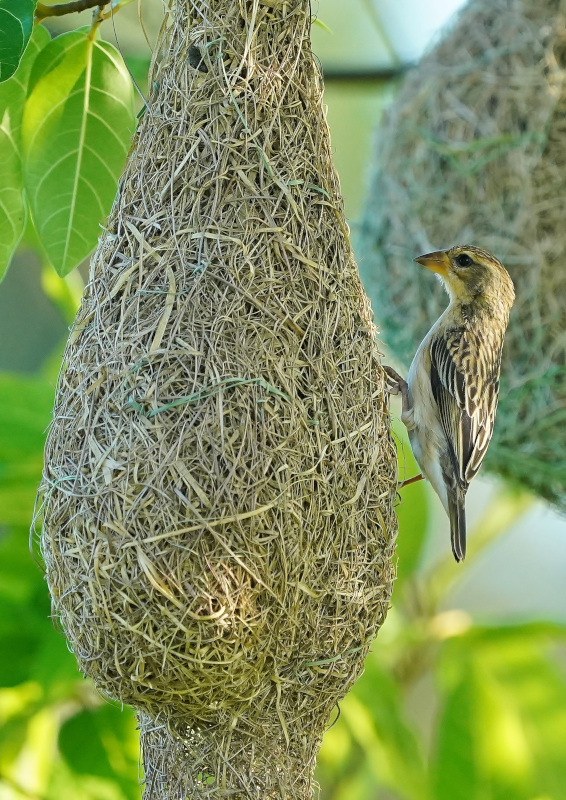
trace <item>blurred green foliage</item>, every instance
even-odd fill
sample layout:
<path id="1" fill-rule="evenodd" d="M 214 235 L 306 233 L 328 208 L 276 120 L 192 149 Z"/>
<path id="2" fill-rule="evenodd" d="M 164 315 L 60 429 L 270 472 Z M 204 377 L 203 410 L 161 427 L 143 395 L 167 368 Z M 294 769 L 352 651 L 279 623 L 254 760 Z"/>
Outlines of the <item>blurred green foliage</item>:
<path id="1" fill-rule="evenodd" d="M 502 488 L 472 534 L 469 558 L 463 566 L 454 565 L 447 540 L 445 553 L 435 560 L 425 559 L 430 530 L 429 495 L 423 483 L 406 488 L 399 506 L 398 575 L 388 618 L 368 657 L 364 675 L 340 705 L 337 721 L 329 728 L 320 754 L 318 774 L 322 800 L 562 800 L 566 795 L 566 675 L 561 657 L 566 639 L 566 626 L 548 620 L 507 622 L 494 608 L 490 626 L 476 626 L 469 614 L 451 605 L 451 595 L 475 559 L 499 537 L 530 505 L 531 497 Z M 127 800 L 140 797 L 138 742 L 133 713 L 101 698 L 79 673 L 61 632 L 50 618 L 49 600 L 35 540 L 29 549 L 29 528 L 42 466 L 42 448 L 49 421 L 60 352 L 46 354 L 42 371 L 32 376 L 0 374 L 0 800 Z M 69 325 L 82 289 L 76 272 L 61 281 L 46 262 L 42 276 L 42 289 Z M 377 104 L 370 84 L 353 93 L 336 88 L 337 128 L 353 115 L 370 128 Z M 362 170 L 369 138 L 348 150 L 354 165 L 337 153 L 338 164 L 350 177 L 346 193 L 355 191 L 354 174 Z M 396 426 L 403 477 L 417 472 L 402 426 Z M 21 235 L 24 223 L 12 190 L 14 225 L 10 249 Z M 10 175 L 21 173 L 17 146 Z M 11 104 L 10 87 L 5 84 L 0 103 Z M 38 51 L 46 45 L 41 33 L 33 36 Z M 0 253 L 0 270 L 10 256 Z"/>
<path id="2" fill-rule="evenodd" d="M 0 82 L 10 78 L 16 71 L 27 45 L 32 32 L 35 0 L 19 0 L 18 4 L 7 0 L 0 0 Z"/>
<path id="3" fill-rule="evenodd" d="M 132 713 L 101 699 L 79 673 L 73 656 L 67 649 L 63 635 L 50 620 L 50 603 L 41 568 L 29 549 L 29 528 L 34 509 L 35 495 L 41 472 L 44 439 L 52 408 L 54 387 L 52 369 L 43 374 L 27 377 L 0 373 L 0 650 L 0 799 L 5 800 L 24 798 L 94 798 L 102 800 L 120 800 L 139 797 L 137 737 Z"/>

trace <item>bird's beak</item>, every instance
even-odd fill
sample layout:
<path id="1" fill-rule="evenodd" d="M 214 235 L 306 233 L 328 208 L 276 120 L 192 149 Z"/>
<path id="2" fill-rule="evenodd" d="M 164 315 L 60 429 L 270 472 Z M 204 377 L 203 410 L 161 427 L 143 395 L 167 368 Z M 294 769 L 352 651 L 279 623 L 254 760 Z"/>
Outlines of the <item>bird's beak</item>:
<path id="1" fill-rule="evenodd" d="M 414 259 L 414 261 L 421 264 L 432 271 L 444 277 L 448 274 L 448 269 L 450 262 L 446 251 L 438 251 L 420 256 Z"/>

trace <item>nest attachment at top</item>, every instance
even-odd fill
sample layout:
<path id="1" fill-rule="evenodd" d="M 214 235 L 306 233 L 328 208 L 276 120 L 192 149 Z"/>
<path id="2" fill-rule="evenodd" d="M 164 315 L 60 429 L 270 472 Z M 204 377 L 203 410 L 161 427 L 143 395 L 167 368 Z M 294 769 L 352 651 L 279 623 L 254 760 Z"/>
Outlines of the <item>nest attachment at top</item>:
<path id="1" fill-rule="evenodd" d="M 411 262 L 416 255 L 458 243 L 476 244 L 492 252 L 505 263 L 514 281 L 517 295 L 504 348 L 500 402 L 494 436 L 485 462 L 490 470 L 514 479 L 565 509 L 566 505 L 566 301 L 566 80 L 566 2 L 555 0 L 471 0 L 439 44 L 408 77 L 378 136 L 375 167 L 360 236 L 360 267 L 382 328 L 382 336 L 400 360 L 407 365 L 424 334 L 446 306 L 447 298 L 440 286 Z"/>

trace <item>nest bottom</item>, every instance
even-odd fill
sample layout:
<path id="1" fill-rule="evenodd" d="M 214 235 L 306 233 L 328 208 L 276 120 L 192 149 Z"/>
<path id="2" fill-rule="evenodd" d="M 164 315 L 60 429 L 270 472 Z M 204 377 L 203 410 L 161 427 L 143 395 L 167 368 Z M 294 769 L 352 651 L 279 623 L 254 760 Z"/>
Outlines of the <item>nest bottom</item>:
<path id="1" fill-rule="evenodd" d="M 144 800 L 189 800 L 207 798 L 229 798 L 233 800 L 309 800 L 313 797 L 313 780 L 317 754 L 322 741 L 322 733 L 318 737 L 302 726 L 297 730 L 284 732 L 281 724 L 275 725 L 271 722 L 253 730 L 245 730 L 245 720 L 233 721 L 232 726 L 224 724 L 212 725 L 195 730 L 189 721 L 161 721 L 141 711 L 138 715 L 141 738 L 141 748 L 145 771 Z M 323 729 L 324 720 L 317 730 Z"/>

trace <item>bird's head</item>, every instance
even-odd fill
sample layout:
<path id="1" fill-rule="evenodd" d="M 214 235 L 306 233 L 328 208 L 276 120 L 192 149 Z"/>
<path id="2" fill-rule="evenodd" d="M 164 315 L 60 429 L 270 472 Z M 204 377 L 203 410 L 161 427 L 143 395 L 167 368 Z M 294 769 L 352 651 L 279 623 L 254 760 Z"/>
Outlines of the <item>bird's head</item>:
<path id="1" fill-rule="evenodd" d="M 457 245 L 451 248 L 423 255 L 413 259 L 439 275 L 451 299 L 466 304 L 481 302 L 492 304 L 503 305 L 508 312 L 515 298 L 513 283 L 507 271 L 498 259 L 486 251 L 471 245 Z"/>

